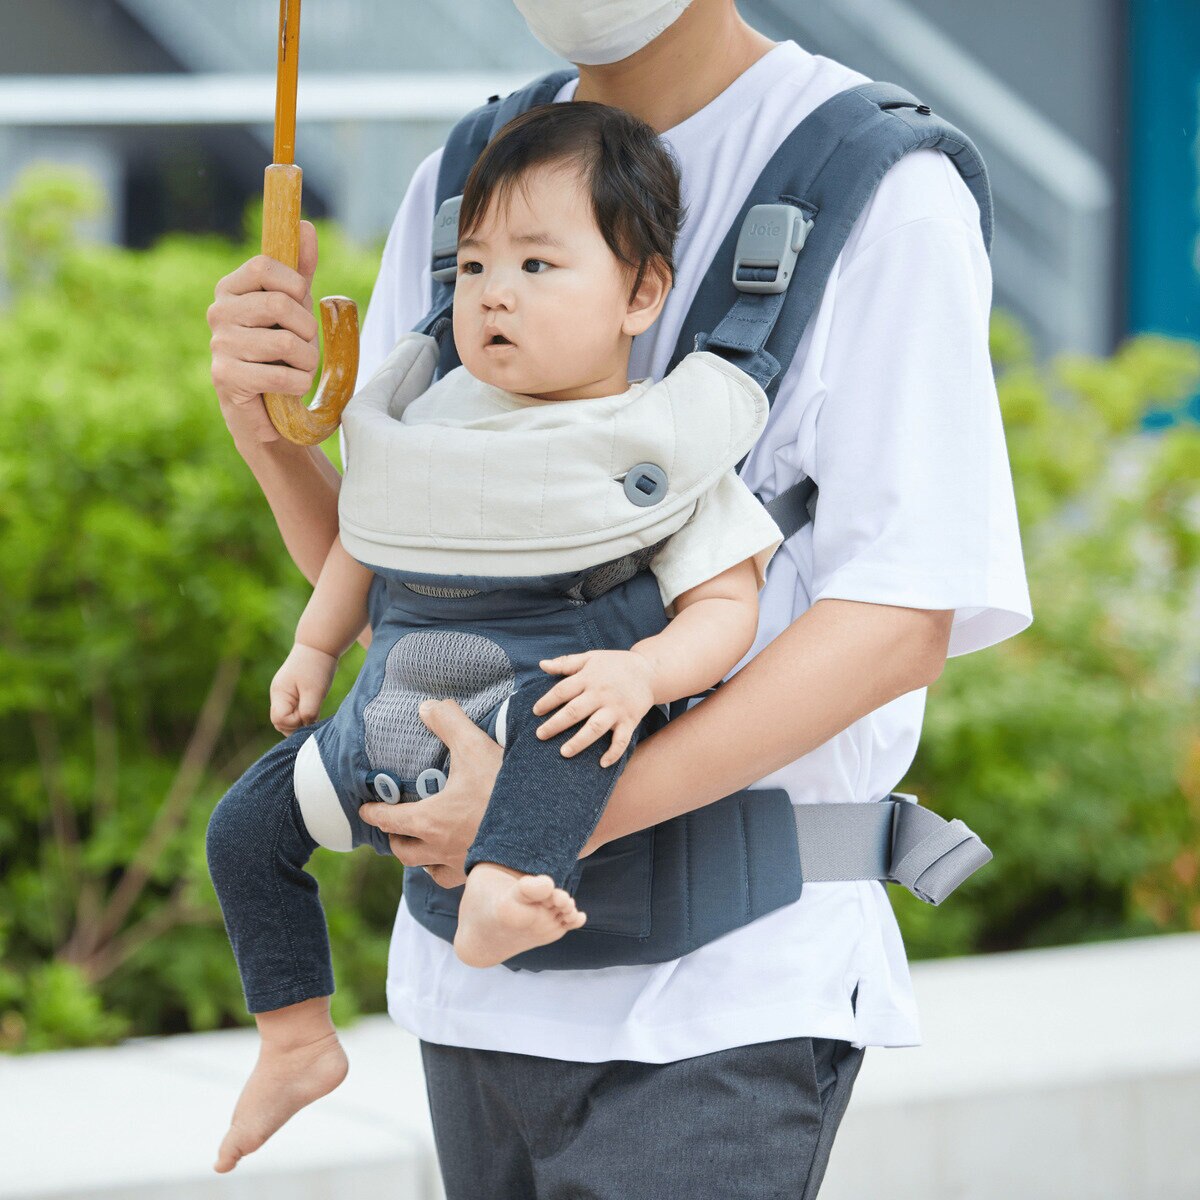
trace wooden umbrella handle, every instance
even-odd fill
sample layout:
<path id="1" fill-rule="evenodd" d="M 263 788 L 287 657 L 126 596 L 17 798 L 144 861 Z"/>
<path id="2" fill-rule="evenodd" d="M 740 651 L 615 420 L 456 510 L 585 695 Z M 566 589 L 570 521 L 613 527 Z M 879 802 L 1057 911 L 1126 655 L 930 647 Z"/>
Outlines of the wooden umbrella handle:
<path id="1" fill-rule="evenodd" d="M 280 23 L 274 151 L 275 161 L 265 170 L 262 252 L 294 270 L 298 269 L 302 186 L 302 171 L 294 162 L 300 0 L 280 0 Z M 358 371 L 359 333 L 357 306 L 345 296 L 330 296 L 320 301 L 324 356 L 324 367 L 313 402 L 306 407 L 301 397 L 264 392 L 263 401 L 274 427 L 285 439 L 301 445 L 319 444 L 337 428 L 342 412 L 353 393 Z"/>

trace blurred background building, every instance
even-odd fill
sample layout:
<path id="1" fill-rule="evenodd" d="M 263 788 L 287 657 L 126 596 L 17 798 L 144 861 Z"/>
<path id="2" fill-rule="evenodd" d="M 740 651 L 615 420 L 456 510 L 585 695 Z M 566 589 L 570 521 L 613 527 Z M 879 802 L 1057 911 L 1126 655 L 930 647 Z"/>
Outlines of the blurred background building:
<path id="1" fill-rule="evenodd" d="M 1104 353 L 1127 333 L 1147 330 L 1196 337 L 1200 298 L 1197 258 L 1200 197 L 1200 5 L 1188 0 L 902 0 L 738 0 L 745 19 L 764 32 L 909 88 L 976 139 L 991 169 L 997 205 L 996 302 L 1024 320 L 1044 353 L 1067 349 Z M 99 235 L 137 247 L 172 228 L 234 232 L 269 160 L 277 5 L 271 0 L 0 0 L 0 194 L 28 161 L 48 158 L 86 165 L 103 181 L 111 202 Z M 416 163 L 441 142 L 455 116 L 561 63 L 532 38 L 513 5 L 492 0 L 309 0 L 303 14 L 300 153 L 309 212 L 334 216 L 360 241 L 384 235 Z"/>

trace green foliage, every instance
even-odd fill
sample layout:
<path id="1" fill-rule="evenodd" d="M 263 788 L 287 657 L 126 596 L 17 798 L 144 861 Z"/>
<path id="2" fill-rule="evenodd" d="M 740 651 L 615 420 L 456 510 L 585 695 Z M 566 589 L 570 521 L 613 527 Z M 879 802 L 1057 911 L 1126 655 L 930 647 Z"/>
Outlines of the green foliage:
<path id="1" fill-rule="evenodd" d="M 244 243 L 172 236 L 145 253 L 78 244 L 72 224 L 95 210 L 94 192 L 60 175 L 32 175 L 0 210 L 10 301 L 0 333 L 0 417 L 11 432 L 0 445 L 0 757 L 0 1049 L 30 1050 L 246 1022 L 240 987 L 204 862 L 204 828 L 213 805 L 237 775 L 277 739 L 267 720 L 267 690 L 310 589 L 291 565 L 262 496 L 229 440 L 211 388 L 206 310 L 216 281 L 256 251 L 257 214 L 249 213 Z M 1039 367 L 1021 330 L 998 314 L 993 343 L 1035 611 L 1033 628 L 996 648 L 952 661 L 931 692 L 920 754 L 904 786 L 936 809 L 962 817 L 994 848 L 996 859 L 937 912 L 891 888 L 910 950 L 921 956 L 1200 927 L 1200 737 L 1197 732 L 1198 430 L 1183 424 L 1151 437 L 1139 432 L 1140 415 L 1186 395 L 1200 373 L 1200 352 L 1190 344 L 1139 337 L 1106 361 L 1075 358 Z M 398 865 L 362 852 L 313 857 L 332 928 L 339 1022 L 382 1006 L 387 939 L 402 881 Z M 325 226 L 315 292 L 368 297 L 379 253 L 354 248 Z M 325 711 L 332 711 L 362 659 L 350 653 Z"/>
<path id="2" fill-rule="evenodd" d="M 1200 641 L 1196 620 L 1200 594 L 1200 428 L 1183 422 L 1151 435 L 1140 430 L 1144 414 L 1192 395 L 1200 378 L 1200 346 L 1148 335 L 1126 342 L 1109 361 L 1068 355 L 1045 369 L 1035 365 L 1022 332 L 998 315 L 993 325 L 993 348 L 1035 620 L 1027 632 L 986 651 L 951 660 L 930 694 L 919 753 L 902 790 L 915 791 L 929 807 L 961 818 L 992 847 L 996 858 L 936 912 L 896 887 L 890 890 L 909 949 L 917 957 L 1016 948 L 1200 928 L 1200 893 L 1196 888 L 1200 850 Z"/>
<path id="3" fill-rule="evenodd" d="M 286 652 L 309 588 L 290 562 L 257 485 L 231 445 L 211 386 L 206 312 L 216 281 L 258 250 L 255 244 L 175 237 L 141 253 L 77 243 L 71 226 L 95 209 L 93 192 L 60 175 L 28 176 L 0 212 L 12 299 L 0 328 L 0 418 L 10 432 L 0 445 L 0 756 L 6 764 L 0 788 L 0 1048 L 30 1049 L 108 1041 L 124 1035 L 212 1027 L 247 1018 L 204 860 L 204 831 L 209 812 L 230 782 L 278 738 L 267 720 L 269 680 Z M 387 935 L 402 880 L 398 864 L 365 854 L 321 856 L 315 868 L 336 918 L 340 1014 L 381 1007 Z M 324 227 L 316 288 L 367 298 L 379 251 L 357 249 Z M 362 659 L 349 654 L 329 705 L 340 698 Z"/>

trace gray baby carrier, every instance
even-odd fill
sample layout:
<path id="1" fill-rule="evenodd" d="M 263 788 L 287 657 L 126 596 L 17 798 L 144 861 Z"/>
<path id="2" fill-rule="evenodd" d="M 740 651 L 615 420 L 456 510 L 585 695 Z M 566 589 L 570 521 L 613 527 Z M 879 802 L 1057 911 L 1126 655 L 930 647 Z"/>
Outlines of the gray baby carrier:
<path id="1" fill-rule="evenodd" d="M 935 906 L 992 855 L 961 820 L 947 821 L 898 792 L 875 804 L 794 804 L 781 788 L 747 788 L 674 819 L 610 842 L 576 865 L 565 885 L 589 921 L 555 942 L 508 959 L 510 969 L 575 969 L 669 961 L 799 898 L 804 881 L 877 880 L 898 883 Z M 848 234 L 886 170 L 909 151 L 930 146 L 949 155 L 978 202 L 985 245 L 991 248 L 992 206 L 985 166 L 970 140 L 907 92 L 887 83 L 870 83 L 839 93 L 811 113 L 785 139 L 748 194 L 741 212 L 709 266 L 682 326 L 670 368 L 695 349 L 709 350 L 753 377 L 772 401 Z M 432 258 L 432 310 L 415 329 L 438 339 L 438 377 L 461 365 L 450 332 L 457 245 L 457 213 L 466 176 L 487 143 L 506 122 L 535 104 L 550 102 L 576 71 L 554 71 L 502 100 L 497 95 L 459 121 L 447 141 L 438 179 Z M 411 915 L 436 935 L 453 940 L 460 889 L 440 889 L 423 868 L 405 868 L 404 888 Z M 661 603 L 644 558 L 623 563 L 625 579 L 607 579 L 609 601 L 631 606 L 662 627 Z M 766 505 L 786 539 L 816 516 L 817 482 L 805 478 Z M 372 626 L 385 619 L 397 579 L 372 588 Z M 444 748 L 429 734 L 427 780 L 443 780 Z M 477 605 L 479 580 L 462 578 L 463 600 Z M 456 601 L 452 593 L 436 597 L 450 612 Z M 669 715 L 682 712 L 688 702 L 677 701 Z M 495 730 L 495 710 L 482 723 Z M 652 709 L 651 726 L 663 716 Z"/>

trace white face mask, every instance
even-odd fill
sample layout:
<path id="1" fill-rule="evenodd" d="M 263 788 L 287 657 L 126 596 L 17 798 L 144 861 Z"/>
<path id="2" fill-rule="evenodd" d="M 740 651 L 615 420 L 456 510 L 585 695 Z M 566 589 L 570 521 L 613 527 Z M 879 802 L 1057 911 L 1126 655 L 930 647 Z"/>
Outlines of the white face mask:
<path id="1" fill-rule="evenodd" d="M 513 0 L 534 36 L 550 50 L 570 62 L 586 65 L 595 65 L 616 62 L 633 54 L 651 42 L 677 19 L 692 0 Z"/>

